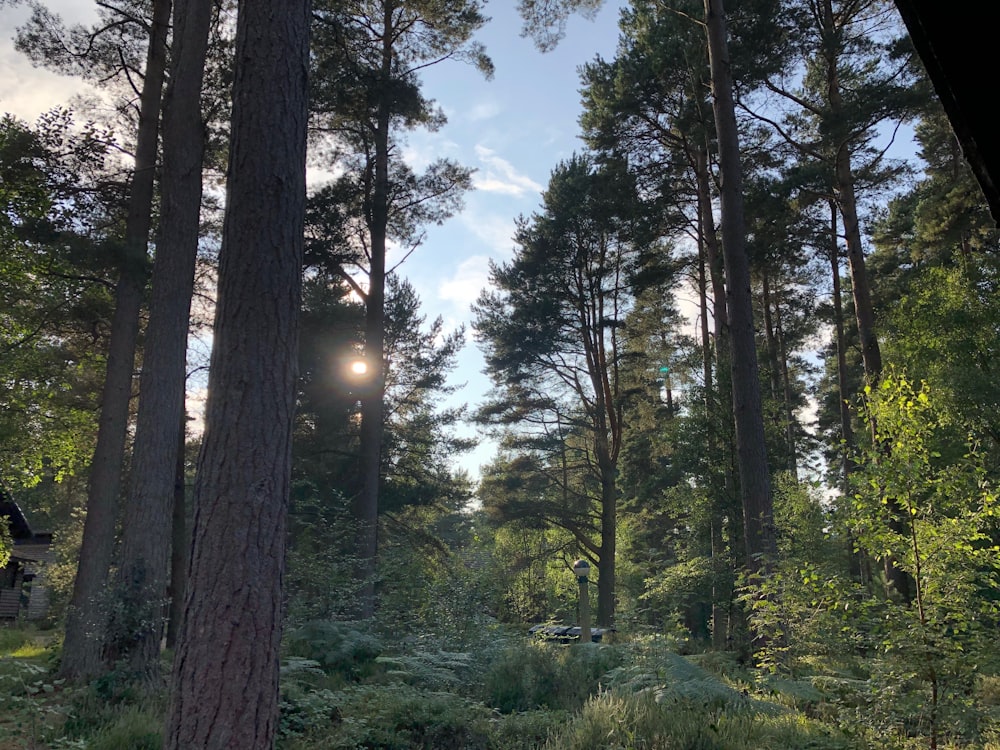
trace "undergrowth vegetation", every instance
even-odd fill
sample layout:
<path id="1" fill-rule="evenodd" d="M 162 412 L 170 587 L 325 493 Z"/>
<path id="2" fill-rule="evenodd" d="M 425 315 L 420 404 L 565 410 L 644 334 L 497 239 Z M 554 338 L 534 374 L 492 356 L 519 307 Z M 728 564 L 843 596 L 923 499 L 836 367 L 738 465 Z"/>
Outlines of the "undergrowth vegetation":
<path id="1" fill-rule="evenodd" d="M 443 635 L 401 639 L 399 634 L 345 622 L 311 621 L 287 632 L 282 660 L 279 750 L 423 749 L 428 750 L 906 750 L 930 747 L 920 727 L 918 704 L 925 699 L 919 680 L 890 687 L 870 660 L 840 661 L 824 656 L 801 657 L 793 674 L 748 668 L 729 652 L 680 653 L 678 641 L 664 635 L 621 637 L 617 643 L 563 645 L 497 626 L 474 641 L 451 642 Z M 54 679 L 60 646 L 50 631 L 9 625 L 0 630 L 0 698 L 6 708 L 0 720 L 0 750 L 158 750 L 167 700 L 165 687 L 139 688 L 115 672 L 85 687 L 71 688 Z M 1000 750 L 1000 675 L 982 673 L 965 702 L 965 714 L 950 721 L 937 746 L 943 750 Z M 907 713 L 915 719 L 909 724 L 888 720 Z"/>

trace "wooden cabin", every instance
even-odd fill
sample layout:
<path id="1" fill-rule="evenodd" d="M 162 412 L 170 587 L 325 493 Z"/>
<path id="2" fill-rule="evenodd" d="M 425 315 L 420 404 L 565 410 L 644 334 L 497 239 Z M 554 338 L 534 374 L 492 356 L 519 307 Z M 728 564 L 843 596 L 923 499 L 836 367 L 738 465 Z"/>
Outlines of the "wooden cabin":
<path id="1" fill-rule="evenodd" d="M 44 584 L 44 573 L 46 565 L 52 561 L 52 533 L 32 531 L 23 512 L 8 492 L 0 488 L 0 518 L 6 517 L 13 540 L 13 550 L 7 565 L 0 569 L 0 620 L 37 619 L 44 617 L 48 610 L 48 592 Z"/>

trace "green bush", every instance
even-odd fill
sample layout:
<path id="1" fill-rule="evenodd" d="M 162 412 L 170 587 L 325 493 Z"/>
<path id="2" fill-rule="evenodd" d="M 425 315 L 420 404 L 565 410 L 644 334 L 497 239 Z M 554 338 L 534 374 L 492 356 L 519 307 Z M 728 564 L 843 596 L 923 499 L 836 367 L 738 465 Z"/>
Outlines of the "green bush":
<path id="1" fill-rule="evenodd" d="M 577 710 L 585 703 L 588 697 L 599 690 L 602 676 L 620 663 L 622 650 L 612 646 L 593 644 L 567 646 L 533 640 L 516 644 L 501 654 L 490 666 L 484 678 L 484 701 L 490 706 L 502 712 L 527 711 L 542 708 Z"/>
<path id="2" fill-rule="evenodd" d="M 470 748 L 488 748 L 490 710 L 451 693 L 420 690 L 409 685 L 358 685 L 322 698 L 330 700 L 322 723 L 279 745 L 284 750 L 353 750 L 360 747 L 376 750 L 466 750 Z"/>
<path id="3" fill-rule="evenodd" d="M 612 688 L 631 693 L 648 692 L 661 701 L 691 701 L 714 709 L 741 704 L 749 699 L 742 692 L 694 663 L 688 658 L 669 651 L 660 651 L 641 646 L 631 648 L 631 657 L 621 666 L 609 671 L 605 683 Z"/>
<path id="4" fill-rule="evenodd" d="M 338 716 L 336 695 L 332 691 L 324 689 L 316 690 L 307 690 L 294 683 L 287 687 L 282 687 L 279 705 L 279 720 L 277 735 L 279 740 L 289 740 L 298 737 L 330 731 Z"/>
<path id="5" fill-rule="evenodd" d="M 537 710 L 497 715 L 489 724 L 489 740 L 488 747 L 492 750 L 536 750 L 545 746 L 547 741 L 565 727 L 571 715 L 569 712 L 554 710 Z"/>
<path id="6" fill-rule="evenodd" d="M 404 682 L 429 690 L 459 691 L 466 684 L 473 674 L 474 661 L 470 654 L 459 652 L 417 650 L 407 654 L 379 657 L 377 661 L 384 671 L 385 678 L 393 681 Z"/>
<path id="7" fill-rule="evenodd" d="M 370 675 L 376 668 L 376 660 L 383 651 L 383 643 L 361 624 L 326 620 L 315 620 L 303 624 L 288 633 L 285 642 L 287 655 L 315 661 L 327 674 L 339 673 L 349 680 L 356 681 Z"/>

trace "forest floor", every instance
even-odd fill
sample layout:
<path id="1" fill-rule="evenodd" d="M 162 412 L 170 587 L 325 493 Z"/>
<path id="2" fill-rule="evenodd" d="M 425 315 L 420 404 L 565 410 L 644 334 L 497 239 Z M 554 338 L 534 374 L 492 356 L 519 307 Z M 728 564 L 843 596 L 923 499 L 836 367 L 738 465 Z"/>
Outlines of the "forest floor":
<path id="1" fill-rule="evenodd" d="M 340 623 L 323 623 L 291 633 L 283 655 L 278 750 L 354 750 L 364 748 L 395 750 L 692 750 L 914 750 L 932 747 L 923 690 L 884 685 L 881 689 L 846 662 L 826 664 L 809 676 L 780 678 L 745 669 L 731 653 L 680 654 L 662 639 L 587 646 L 545 643 L 523 632 L 507 633 L 464 651 L 411 643 L 390 653 L 368 633 Z M 160 750 L 166 691 L 141 693 L 115 673 L 86 687 L 69 687 L 54 678 L 60 647 L 59 631 L 9 624 L 0 627 L 0 750 Z M 940 711 L 935 742 L 938 750 L 1000 750 L 1000 676 L 978 675 L 976 693 Z"/>

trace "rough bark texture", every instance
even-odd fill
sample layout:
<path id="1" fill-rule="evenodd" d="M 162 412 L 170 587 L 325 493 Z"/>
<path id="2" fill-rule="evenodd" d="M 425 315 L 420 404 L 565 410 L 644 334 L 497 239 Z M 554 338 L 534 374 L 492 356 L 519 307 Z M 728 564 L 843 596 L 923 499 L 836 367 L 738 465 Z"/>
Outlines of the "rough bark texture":
<path id="1" fill-rule="evenodd" d="M 243 0 L 239 7 L 226 216 L 220 258 L 219 285 L 204 437 L 195 486 L 193 537 L 181 638 L 175 659 L 165 747 L 174 750 L 262 750 L 273 747 L 278 711 L 278 661 L 295 386 L 298 312 L 300 304 L 304 214 L 309 10 L 308 0 Z"/>
<path id="2" fill-rule="evenodd" d="M 170 0 L 156 0 L 153 5 L 153 18 L 141 98 L 134 169 L 125 228 L 124 250 L 116 292 L 97 441 L 89 475 L 87 510 L 76 577 L 68 611 L 60 672 L 61 676 L 76 681 L 87 681 L 103 672 L 102 648 L 106 624 L 106 610 L 102 598 L 113 553 L 139 324 L 139 316 L 144 296 L 161 99 L 166 63 Z"/>
<path id="3" fill-rule="evenodd" d="M 754 333 L 749 265 L 745 243 L 745 227 L 742 188 L 742 172 L 726 32 L 725 13 L 722 0 L 705 0 L 706 21 L 712 82 L 713 102 L 719 146 L 721 222 L 722 243 L 726 270 L 728 311 L 729 315 L 733 398 L 739 471 L 748 563 L 752 571 L 760 570 L 776 552 L 776 545 L 769 470 L 765 445 L 757 359 Z"/>
<path id="4" fill-rule="evenodd" d="M 201 111 L 201 91 L 212 9 L 212 0 L 176 0 L 174 8 L 174 35 L 170 82 L 163 104 L 163 162 L 161 182 L 161 216 L 152 277 L 152 288 L 129 491 L 125 512 L 115 595 L 121 597 L 128 620 L 142 624 L 119 634 L 109 653 L 110 661 L 126 656 L 134 673 L 156 675 L 165 616 L 178 445 L 176 425 L 183 425 L 186 378 L 186 344 L 199 236 L 204 135 Z"/>

